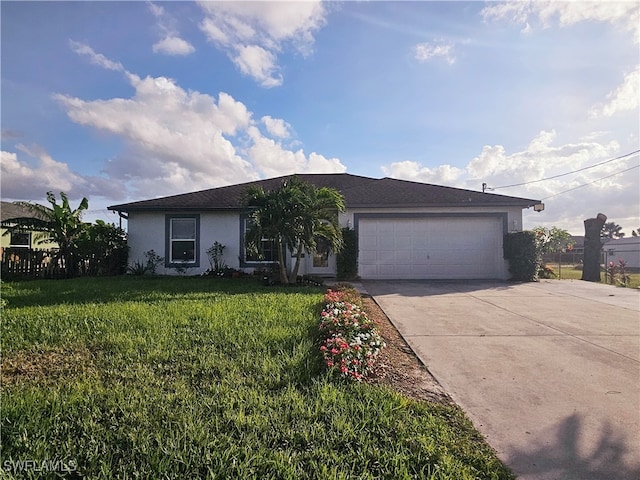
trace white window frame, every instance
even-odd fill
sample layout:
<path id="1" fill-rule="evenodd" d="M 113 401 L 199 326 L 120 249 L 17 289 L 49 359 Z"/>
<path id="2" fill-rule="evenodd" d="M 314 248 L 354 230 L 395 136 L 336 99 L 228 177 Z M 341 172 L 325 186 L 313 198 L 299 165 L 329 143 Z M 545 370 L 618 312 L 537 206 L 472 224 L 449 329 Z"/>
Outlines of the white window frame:
<path id="1" fill-rule="evenodd" d="M 194 267 L 198 267 L 200 262 L 200 216 L 191 214 L 166 215 L 165 263 L 165 266 L 169 268 L 174 267 L 181 267 L 185 266 Z M 189 220 L 193 221 L 194 227 L 194 238 L 174 238 L 173 231 L 174 221 L 184 221 Z M 173 258 L 173 247 L 175 242 L 193 242 L 193 259 L 186 260 L 177 258 Z"/>

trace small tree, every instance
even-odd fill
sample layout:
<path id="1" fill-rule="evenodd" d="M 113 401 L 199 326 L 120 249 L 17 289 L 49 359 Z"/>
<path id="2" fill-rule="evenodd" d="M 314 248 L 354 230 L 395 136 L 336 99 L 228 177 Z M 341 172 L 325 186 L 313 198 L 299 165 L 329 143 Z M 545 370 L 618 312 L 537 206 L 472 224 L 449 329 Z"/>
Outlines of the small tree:
<path id="1" fill-rule="evenodd" d="M 85 274 L 96 275 L 116 275 L 125 274 L 127 267 L 128 253 L 127 236 L 124 230 L 112 224 L 107 223 L 102 220 L 96 220 L 96 224 L 86 225 L 75 242 L 80 260 L 87 263 L 83 266 Z"/>
<path id="2" fill-rule="evenodd" d="M 287 246 L 292 254 L 296 251 L 296 260 L 289 279 L 289 283 L 294 283 L 297 278 L 303 250 L 312 253 L 317 250 L 318 242 L 322 241 L 330 250 L 335 252 L 340 251 L 343 246 L 343 238 L 338 219 L 338 213 L 344 211 L 345 207 L 343 196 L 336 190 L 326 187 L 317 188 L 294 177 L 290 180 L 295 183 L 301 194 L 301 202 L 297 212 L 298 218 L 294 220 L 300 228 L 296 237 L 290 239 Z"/>
<path id="3" fill-rule="evenodd" d="M 63 274 L 67 277 L 76 275 L 78 258 L 76 241 L 84 230 L 85 226 L 82 221 L 82 214 L 88 207 L 88 201 L 86 197 L 82 199 L 77 209 L 71 209 L 67 195 L 63 192 L 59 192 L 62 203 L 58 204 L 55 195 L 51 192 L 47 192 L 46 196 L 51 206 L 50 207 L 28 202 L 15 202 L 32 212 L 34 217 L 24 217 L 9 219 L 2 222 L 2 226 L 7 228 L 7 233 L 35 231 L 39 233 L 37 240 L 38 243 L 52 242 L 58 244 L 58 251 L 54 259 L 56 261 L 62 259 Z"/>
<path id="4" fill-rule="evenodd" d="M 295 280 L 303 250 L 314 252 L 319 238 L 325 239 L 332 249 L 339 250 L 342 244 L 342 233 L 338 224 L 338 212 L 345 210 L 343 196 L 332 188 L 318 188 L 294 176 L 284 181 L 279 188 L 267 192 L 259 187 L 250 187 L 246 193 L 246 206 L 252 209 L 250 216 L 252 223 L 246 235 L 246 247 L 248 252 L 259 255 L 263 239 L 267 238 L 274 242 L 278 257 L 280 282 L 286 284 Z M 288 276 L 284 255 L 285 246 L 292 254 L 296 251 L 296 263 L 292 271 L 291 277 Z"/>
<path id="5" fill-rule="evenodd" d="M 622 227 L 614 222 L 608 222 L 603 225 L 601 233 L 602 238 L 622 238 L 626 235 L 622 231 Z"/>
<path id="6" fill-rule="evenodd" d="M 550 228 L 539 226 L 533 229 L 533 231 L 536 235 L 536 243 L 540 253 L 542 254 L 549 253 L 559 253 L 570 247 L 575 243 L 572 239 L 570 233 L 566 230 L 554 226 Z"/>

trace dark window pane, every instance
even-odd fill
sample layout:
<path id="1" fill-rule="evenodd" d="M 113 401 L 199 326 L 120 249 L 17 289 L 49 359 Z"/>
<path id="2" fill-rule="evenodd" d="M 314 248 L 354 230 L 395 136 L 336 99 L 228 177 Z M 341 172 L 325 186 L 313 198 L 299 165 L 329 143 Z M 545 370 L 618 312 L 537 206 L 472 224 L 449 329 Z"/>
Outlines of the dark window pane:
<path id="1" fill-rule="evenodd" d="M 172 241 L 171 246 L 171 260 L 175 262 L 195 262 L 195 241 Z"/>
<path id="2" fill-rule="evenodd" d="M 11 237 L 10 242 L 11 246 L 30 247 L 30 233 L 20 233 L 14 232 L 16 233 L 11 233 Z"/>

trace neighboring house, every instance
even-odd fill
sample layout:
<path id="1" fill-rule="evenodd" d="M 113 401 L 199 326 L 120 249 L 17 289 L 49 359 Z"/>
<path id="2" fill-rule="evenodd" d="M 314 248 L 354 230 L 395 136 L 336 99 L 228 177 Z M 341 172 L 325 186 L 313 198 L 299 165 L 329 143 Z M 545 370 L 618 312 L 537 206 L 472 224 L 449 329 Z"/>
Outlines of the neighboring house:
<path id="1" fill-rule="evenodd" d="M 347 174 L 299 174 L 299 178 L 319 187 L 324 186 L 336 189 L 344 196 L 347 211 L 340 215 L 340 225 L 356 229 L 359 244 L 358 267 L 362 279 L 508 279 L 509 275 L 502 247 L 504 233 L 522 230 L 522 209 L 536 206 L 540 201 L 387 178 L 377 179 Z M 252 258 L 244 249 L 244 239 L 249 217 L 243 202 L 246 189 L 253 185 L 269 190 L 279 187 L 288 176 L 154 199 L 110 206 L 109 209 L 128 216 L 128 237 L 131 260 L 145 262 L 144 252 L 152 250 L 165 258 L 164 269 L 157 272 L 170 274 L 189 266 L 189 274 L 201 273 L 210 267 L 206 252 L 216 241 L 225 245 L 224 260 L 228 266 L 251 271 L 273 261 L 277 256 L 269 248 L 271 242 L 265 239 L 265 259 Z M 323 252 L 307 256 L 299 274 L 334 276 L 336 270 L 335 255 Z M 287 261 L 289 268 L 292 263 L 289 255 Z"/>
<path id="2" fill-rule="evenodd" d="M 0 245 L 3 249 L 10 247 L 32 249 L 48 249 L 58 247 L 53 243 L 39 243 L 37 232 L 19 232 L 7 233 L 7 229 L 0 227 Z M 2 222 L 15 218 L 37 218 L 32 211 L 18 204 L 9 202 L 2 201 L 0 204 L 0 216 Z"/>
<path id="3" fill-rule="evenodd" d="M 620 260 L 625 260 L 627 268 L 640 270 L 640 237 L 627 237 L 629 238 L 611 239 L 605 239 L 606 242 L 603 247 L 603 251 L 605 252 L 605 263 L 612 261 L 617 263 Z"/>

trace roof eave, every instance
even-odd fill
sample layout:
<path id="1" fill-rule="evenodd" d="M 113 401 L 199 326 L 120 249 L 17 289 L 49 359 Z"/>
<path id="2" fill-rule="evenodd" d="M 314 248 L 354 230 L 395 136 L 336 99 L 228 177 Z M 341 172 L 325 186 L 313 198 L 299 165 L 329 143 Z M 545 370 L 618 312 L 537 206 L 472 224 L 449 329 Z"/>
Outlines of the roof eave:
<path id="1" fill-rule="evenodd" d="M 124 212 L 128 213 L 133 212 L 164 212 L 169 211 L 176 212 L 199 211 L 197 212 L 206 211 L 240 211 L 243 209 L 239 207 L 214 207 L 192 206 L 186 207 L 182 206 L 152 206 L 148 207 L 140 206 L 115 205 L 107 207 L 108 210 L 119 212 Z"/>
<path id="2" fill-rule="evenodd" d="M 453 203 L 443 203 L 417 204 L 413 203 L 383 204 L 347 204 L 346 209 L 362 208 L 441 208 L 439 207 L 446 208 L 458 207 L 462 208 L 477 207 L 489 208 L 504 207 L 509 207 L 530 208 L 537 204 L 543 203 L 539 201 L 529 201 L 525 202 L 485 203 L 475 202 Z"/>

